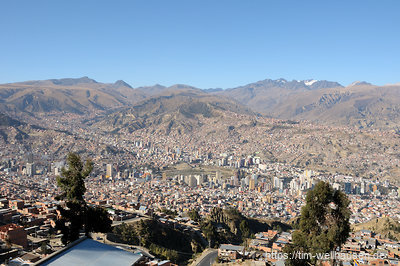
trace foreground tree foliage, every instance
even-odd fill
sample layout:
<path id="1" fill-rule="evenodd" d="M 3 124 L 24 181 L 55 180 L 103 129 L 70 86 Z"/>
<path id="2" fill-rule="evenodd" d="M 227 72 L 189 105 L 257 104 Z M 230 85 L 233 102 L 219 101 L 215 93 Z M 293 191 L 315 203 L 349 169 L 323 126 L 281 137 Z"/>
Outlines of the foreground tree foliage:
<path id="1" fill-rule="evenodd" d="M 58 206 L 60 216 L 56 223 L 56 229 L 61 231 L 63 235 L 62 240 L 63 244 L 67 244 L 79 238 L 79 233 L 83 228 L 87 237 L 90 232 L 108 232 L 111 228 L 112 222 L 107 211 L 102 208 L 88 206 L 84 199 L 84 194 L 86 190 L 84 179 L 89 176 L 93 168 L 92 162 L 88 159 L 85 164 L 83 164 L 79 155 L 74 153 L 68 153 L 67 160 L 68 168 L 62 168 L 61 177 L 57 177 L 57 183 L 62 193 L 55 199 L 65 201 L 65 206 Z"/>
<path id="2" fill-rule="evenodd" d="M 236 208 L 228 208 L 224 209 L 218 208 L 213 208 L 210 214 L 200 221 L 200 226 L 203 233 L 209 243 L 210 247 L 214 247 L 216 248 L 221 244 L 225 243 L 236 244 L 243 244 L 249 238 L 254 238 L 254 234 L 258 232 L 264 232 L 274 226 L 282 226 L 285 230 L 291 229 L 291 227 L 276 221 L 270 222 L 264 220 L 249 218 L 244 216 Z"/>
<path id="3" fill-rule="evenodd" d="M 347 197 L 343 192 L 334 189 L 327 183 L 321 181 L 311 190 L 307 193 L 306 200 L 306 205 L 302 208 L 299 226 L 299 229 L 294 232 L 292 236 L 293 243 L 286 246 L 284 252 L 289 253 L 289 259 L 284 263 L 287 265 L 317 265 L 317 258 L 300 257 L 303 254 L 309 253 L 313 255 L 329 253 L 342 245 L 348 237 L 350 232 L 350 225 L 349 220 L 351 213 L 348 207 L 350 202 Z"/>
<path id="4" fill-rule="evenodd" d="M 196 222 L 200 222 L 201 221 L 201 217 L 197 209 L 191 209 L 188 213 L 189 218 L 194 221 Z"/>
<path id="5" fill-rule="evenodd" d="M 112 232 L 107 235 L 107 238 L 112 241 L 133 245 L 139 245 L 148 248 L 152 254 L 159 258 L 171 260 L 171 261 L 180 265 L 185 264 L 194 254 L 202 252 L 205 244 L 201 236 L 198 232 L 185 230 L 185 227 L 175 226 L 168 224 L 164 224 L 155 219 L 140 220 L 140 221 L 129 225 L 124 223 L 120 225 L 113 227 Z"/>

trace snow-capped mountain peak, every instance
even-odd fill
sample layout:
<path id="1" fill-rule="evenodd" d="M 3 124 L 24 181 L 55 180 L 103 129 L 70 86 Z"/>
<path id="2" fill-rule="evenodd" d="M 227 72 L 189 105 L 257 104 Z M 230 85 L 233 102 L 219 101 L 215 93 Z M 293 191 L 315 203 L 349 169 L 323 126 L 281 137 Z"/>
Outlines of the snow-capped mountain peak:
<path id="1" fill-rule="evenodd" d="M 318 82 L 318 80 L 310 79 L 312 80 L 305 80 L 304 83 L 305 85 L 310 86 L 316 82 Z"/>

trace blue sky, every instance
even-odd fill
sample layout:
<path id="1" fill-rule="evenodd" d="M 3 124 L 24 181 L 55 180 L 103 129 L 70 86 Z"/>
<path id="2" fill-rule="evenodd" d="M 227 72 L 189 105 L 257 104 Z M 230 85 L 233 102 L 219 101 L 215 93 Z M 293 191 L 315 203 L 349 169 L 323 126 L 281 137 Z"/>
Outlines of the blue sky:
<path id="1" fill-rule="evenodd" d="M 149 0 L 137 1 L 30 1 L 0 1 L 0 83 L 55 78 L 88 76 L 102 82 L 112 82 L 122 79 L 134 86 L 152 85 L 156 83 L 167 85 L 182 83 L 204 88 L 229 88 L 268 78 L 303 79 L 311 78 L 338 81 L 345 85 L 357 80 L 365 80 L 379 85 L 400 82 L 400 0 L 327 1 L 208 0 L 156 1 Z"/>

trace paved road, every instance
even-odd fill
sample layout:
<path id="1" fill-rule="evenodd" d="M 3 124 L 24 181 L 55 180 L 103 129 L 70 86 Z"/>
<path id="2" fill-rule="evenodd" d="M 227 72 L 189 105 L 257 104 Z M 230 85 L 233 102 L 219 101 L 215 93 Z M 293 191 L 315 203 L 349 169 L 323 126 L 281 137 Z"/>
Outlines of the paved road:
<path id="1" fill-rule="evenodd" d="M 107 239 L 106 234 L 102 233 L 91 233 L 91 237 L 95 240 L 99 241 L 99 242 L 111 245 L 117 247 L 119 247 L 131 252 L 135 249 L 141 252 L 145 255 L 153 259 L 155 257 L 149 253 L 151 252 L 146 248 L 141 246 L 130 245 L 121 243 L 113 242 Z"/>
<path id="2" fill-rule="evenodd" d="M 113 227 L 119 225 L 123 223 L 127 223 L 125 224 L 136 222 L 143 219 L 145 220 L 150 218 L 144 217 L 136 217 L 134 218 L 133 218 L 121 221 L 113 221 L 112 225 Z"/>
<path id="3" fill-rule="evenodd" d="M 218 251 L 212 251 L 203 258 L 197 265 L 198 266 L 209 266 L 216 262 L 215 261 L 218 255 Z"/>

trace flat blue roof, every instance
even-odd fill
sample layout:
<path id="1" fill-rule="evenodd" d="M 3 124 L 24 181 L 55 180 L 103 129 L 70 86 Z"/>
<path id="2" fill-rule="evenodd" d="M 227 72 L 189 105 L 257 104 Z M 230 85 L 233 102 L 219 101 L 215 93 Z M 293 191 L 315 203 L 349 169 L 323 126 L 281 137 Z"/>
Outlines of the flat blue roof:
<path id="1" fill-rule="evenodd" d="M 36 265 L 49 265 L 54 266 L 77 265 L 96 265 L 102 266 L 115 265 L 128 266 L 132 265 L 141 259 L 143 255 L 136 253 L 136 254 L 87 238 L 69 247 L 68 246 L 63 250 L 43 260 L 39 261 Z"/>

